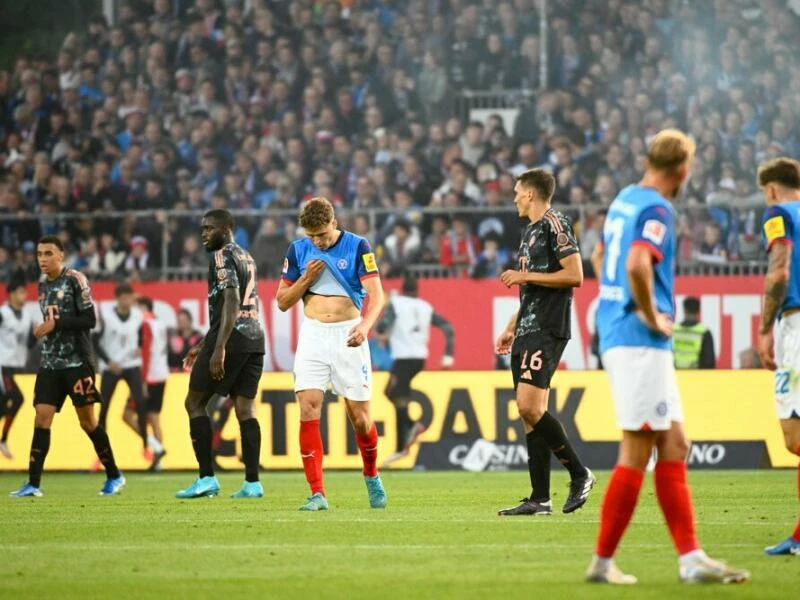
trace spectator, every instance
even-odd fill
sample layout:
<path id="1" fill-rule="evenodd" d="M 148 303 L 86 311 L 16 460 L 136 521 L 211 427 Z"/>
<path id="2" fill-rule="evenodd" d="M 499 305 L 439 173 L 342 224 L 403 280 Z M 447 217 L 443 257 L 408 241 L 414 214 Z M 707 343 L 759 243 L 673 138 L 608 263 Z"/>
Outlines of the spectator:
<path id="1" fill-rule="evenodd" d="M 393 225 L 392 232 L 386 239 L 382 247 L 381 259 L 386 266 L 386 275 L 390 277 L 398 277 L 403 275 L 407 266 L 417 262 L 419 258 L 421 243 L 419 232 L 411 223 L 404 219 L 396 219 Z"/>
<path id="2" fill-rule="evenodd" d="M 173 371 L 178 371 L 183 370 L 183 362 L 189 350 L 197 345 L 202 341 L 204 336 L 194 328 L 192 316 L 190 312 L 185 309 L 181 309 L 177 316 L 177 328 L 168 331 L 168 364 Z"/>
<path id="3" fill-rule="evenodd" d="M 470 276 L 474 278 L 497 278 L 503 271 L 507 269 L 510 261 L 510 256 L 508 252 L 500 248 L 500 237 L 494 233 L 490 233 L 483 238 L 483 245 L 482 250 L 476 262 L 472 267 Z"/>
<path id="4" fill-rule="evenodd" d="M 451 229 L 442 237 L 440 245 L 440 265 L 449 268 L 454 276 L 466 276 L 477 261 L 478 255 L 478 243 L 475 237 L 471 234 L 468 221 L 463 215 L 456 215 L 453 220 Z"/>
<path id="5" fill-rule="evenodd" d="M 267 217 L 261 222 L 261 226 L 254 239 L 251 251 L 257 263 L 257 270 L 259 277 L 275 279 L 280 276 L 283 265 L 279 259 L 284 253 L 289 242 L 283 232 L 279 231 L 278 224 L 275 218 Z"/>

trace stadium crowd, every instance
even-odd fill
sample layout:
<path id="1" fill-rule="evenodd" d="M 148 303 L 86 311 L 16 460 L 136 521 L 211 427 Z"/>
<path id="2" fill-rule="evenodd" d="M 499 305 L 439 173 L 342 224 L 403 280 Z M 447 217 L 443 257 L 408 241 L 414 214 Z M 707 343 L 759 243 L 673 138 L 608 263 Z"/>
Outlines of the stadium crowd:
<path id="1" fill-rule="evenodd" d="M 558 176 L 557 203 L 582 211 L 577 227 L 587 259 L 602 230 L 603 211 L 619 189 L 641 175 L 647 141 L 660 129 L 673 126 L 687 130 L 698 143 L 698 159 L 680 203 L 680 260 L 724 261 L 760 257 L 759 211 L 715 206 L 709 199 L 718 191 L 739 199 L 753 197 L 756 163 L 778 154 L 800 158 L 800 68 L 790 44 L 798 35 L 798 3 L 775 0 L 717 0 L 702 2 L 663 0 L 563 0 L 549 2 L 546 89 L 539 89 L 541 42 L 537 0 L 249 0 L 132 0 L 123 2 L 116 25 L 94 16 L 81 34 L 68 34 L 57 56 L 20 55 L 10 72 L 0 72 L 0 212 L 0 281 L 21 269 L 30 280 L 36 277 L 35 240 L 42 234 L 59 234 L 69 249 L 69 262 L 96 277 L 152 278 L 163 265 L 192 272 L 207 265 L 197 234 L 197 220 L 170 214 L 177 209 L 255 209 L 259 215 L 240 219 L 236 239 L 257 257 L 261 276 L 278 276 L 285 245 L 299 234 L 292 211 L 307 198 L 322 194 L 339 206 L 340 223 L 374 242 L 385 273 L 398 274 L 408 264 L 424 262 L 446 266 L 459 275 L 495 276 L 512 257 L 519 232 L 510 204 L 515 176 L 531 167 L 546 165 Z M 510 89 L 539 90 L 523 103 L 513 128 L 505 128 L 499 116 L 473 122 L 454 109 L 454 99 L 465 89 L 501 94 Z M 109 217 L 108 212 L 152 210 L 152 216 Z M 494 213 L 464 211 L 471 206 L 498 208 Z M 367 208 L 387 209 L 371 219 Z M 440 213 L 421 212 L 424 207 L 443 207 Z M 39 219 L 7 218 L 35 214 Z"/>

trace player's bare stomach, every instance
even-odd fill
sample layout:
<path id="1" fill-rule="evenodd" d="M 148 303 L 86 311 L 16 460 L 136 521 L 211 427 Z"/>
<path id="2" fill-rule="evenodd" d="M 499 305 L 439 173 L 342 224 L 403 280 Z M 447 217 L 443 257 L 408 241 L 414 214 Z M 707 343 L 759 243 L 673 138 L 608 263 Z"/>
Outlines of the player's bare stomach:
<path id="1" fill-rule="evenodd" d="M 355 319 L 360 317 L 360 312 L 349 298 L 336 296 L 327 296 L 312 294 L 307 294 L 304 298 L 304 313 L 306 317 L 325 323 L 333 323 L 346 321 Z"/>

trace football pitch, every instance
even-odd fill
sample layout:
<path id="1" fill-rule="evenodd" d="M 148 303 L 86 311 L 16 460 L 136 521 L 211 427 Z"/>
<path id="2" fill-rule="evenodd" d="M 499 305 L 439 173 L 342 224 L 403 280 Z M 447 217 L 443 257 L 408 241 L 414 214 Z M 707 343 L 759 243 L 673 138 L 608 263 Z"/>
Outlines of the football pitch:
<path id="1" fill-rule="evenodd" d="M 765 557 L 761 548 L 788 536 L 797 518 L 796 471 L 694 471 L 691 475 L 701 542 L 710 554 L 751 570 L 753 581 L 741 586 L 687 586 L 677 583 L 677 563 L 648 478 L 634 520 L 617 557 L 621 568 L 639 577 L 639 584 L 625 589 L 589 585 L 581 581 L 593 548 L 601 499 L 608 472 L 598 472 L 599 485 L 585 508 L 569 516 L 559 512 L 567 490 L 565 473 L 554 470 L 554 516 L 533 518 L 499 518 L 495 510 L 515 503 L 526 491 L 527 473 L 387 472 L 383 475 L 389 497 L 388 510 L 369 510 L 362 477 L 356 472 L 328 473 L 326 485 L 332 509 L 325 513 L 301 513 L 296 510 L 307 495 L 303 473 L 262 474 L 267 496 L 260 500 L 233 500 L 227 497 L 239 487 L 241 474 L 221 474 L 222 494 L 219 498 L 178 501 L 172 494 L 193 480 L 190 474 L 131 474 L 121 497 L 99 498 L 102 475 L 44 474 L 44 498 L 12 499 L 4 495 L 24 481 L 23 474 L 0 475 L 0 598 L 237 598 L 516 598 L 520 597 L 571 598 L 764 598 L 792 597 L 800 579 L 800 557 Z"/>

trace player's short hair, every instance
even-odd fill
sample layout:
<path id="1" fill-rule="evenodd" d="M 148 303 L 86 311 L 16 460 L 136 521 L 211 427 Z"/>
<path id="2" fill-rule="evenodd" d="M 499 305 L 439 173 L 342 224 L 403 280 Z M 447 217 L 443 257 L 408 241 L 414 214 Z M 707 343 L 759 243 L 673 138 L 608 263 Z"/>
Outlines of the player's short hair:
<path id="1" fill-rule="evenodd" d="M 183 308 L 179 310 L 178 316 L 183 315 L 187 317 L 190 321 L 191 322 L 193 322 L 193 318 L 191 312 L 187 309 Z"/>
<path id="2" fill-rule="evenodd" d="M 299 218 L 299 223 L 302 228 L 307 230 L 312 229 L 317 229 L 326 226 L 333 221 L 335 215 L 333 206 L 327 198 L 321 197 L 314 197 L 308 201 L 302 209 Z"/>
<path id="3" fill-rule="evenodd" d="M 406 293 L 416 293 L 418 290 L 418 282 L 417 277 L 411 274 L 406 274 L 403 279 L 402 286 L 402 291 Z"/>
<path id="4" fill-rule="evenodd" d="M 647 155 L 648 164 L 653 169 L 668 172 L 673 172 L 692 159 L 695 153 L 695 143 L 684 133 L 676 129 L 666 129 L 659 132 L 652 140 L 648 148 Z"/>
<path id="5" fill-rule="evenodd" d="M 772 183 L 776 183 L 789 189 L 800 189 L 800 162 L 790 158 L 784 157 L 780 157 L 769 160 L 758 167 L 757 182 L 760 188 Z"/>
<path id="6" fill-rule="evenodd" d="M 152 312 L 154 308 L 154 304 L 152 298 L 142 296 L 137 299 L 137 303 L 144 306 L 148 312 Z"/>
<path id="7" fill-rule="evenodd" d="M 700 312 L 700 308 L 701 304 L 699 299 L 697 297 L 689 296 L 684 299 L 683 303 L 684 313 L 697 314 Z"/>
<path id="8" fill-rule="evenodd" d="M 121 283 L 116 286 L 115 291 L 115 297 L 119 297 L 126 294 L 133 294 L 134 291 L 131 285 L 127 283 Z"/>
<path id="9" fill-rule="evenodd" d="M 23 277 L 15 276 L 9 281 L 6 288 L 7 294 L 10 294 L 16 291 L 17 289 L 26 287 L 26 283 Z"/>
<path id="10" fill-rule="evenodd" d="M 534 168 L 523 172 L 516 180 L 524 187 L 534 190 L 539 198 L 546 202 L 550 201 L 554 193 L 556 184 L 555 179 L 551 172 L 540 168 Z"/>
<path id="11" fill-rule="evenodd" d="M 62 240 L 58 236 L 52 235 L 48 235 L 40 238 L 37 245 L 42 244 L 52 244 L 56 246 L 59 250 L 63 252 L 64 248 Z"/>
<path id="12" fill-rule="evenodd" d="M 232 230 L 234 225 L 234 219 L 232 214 L 227 209 L 215 209 L 207 211 L 204 215 L 204 218 L 215 220 L 223 226 Z"/>

